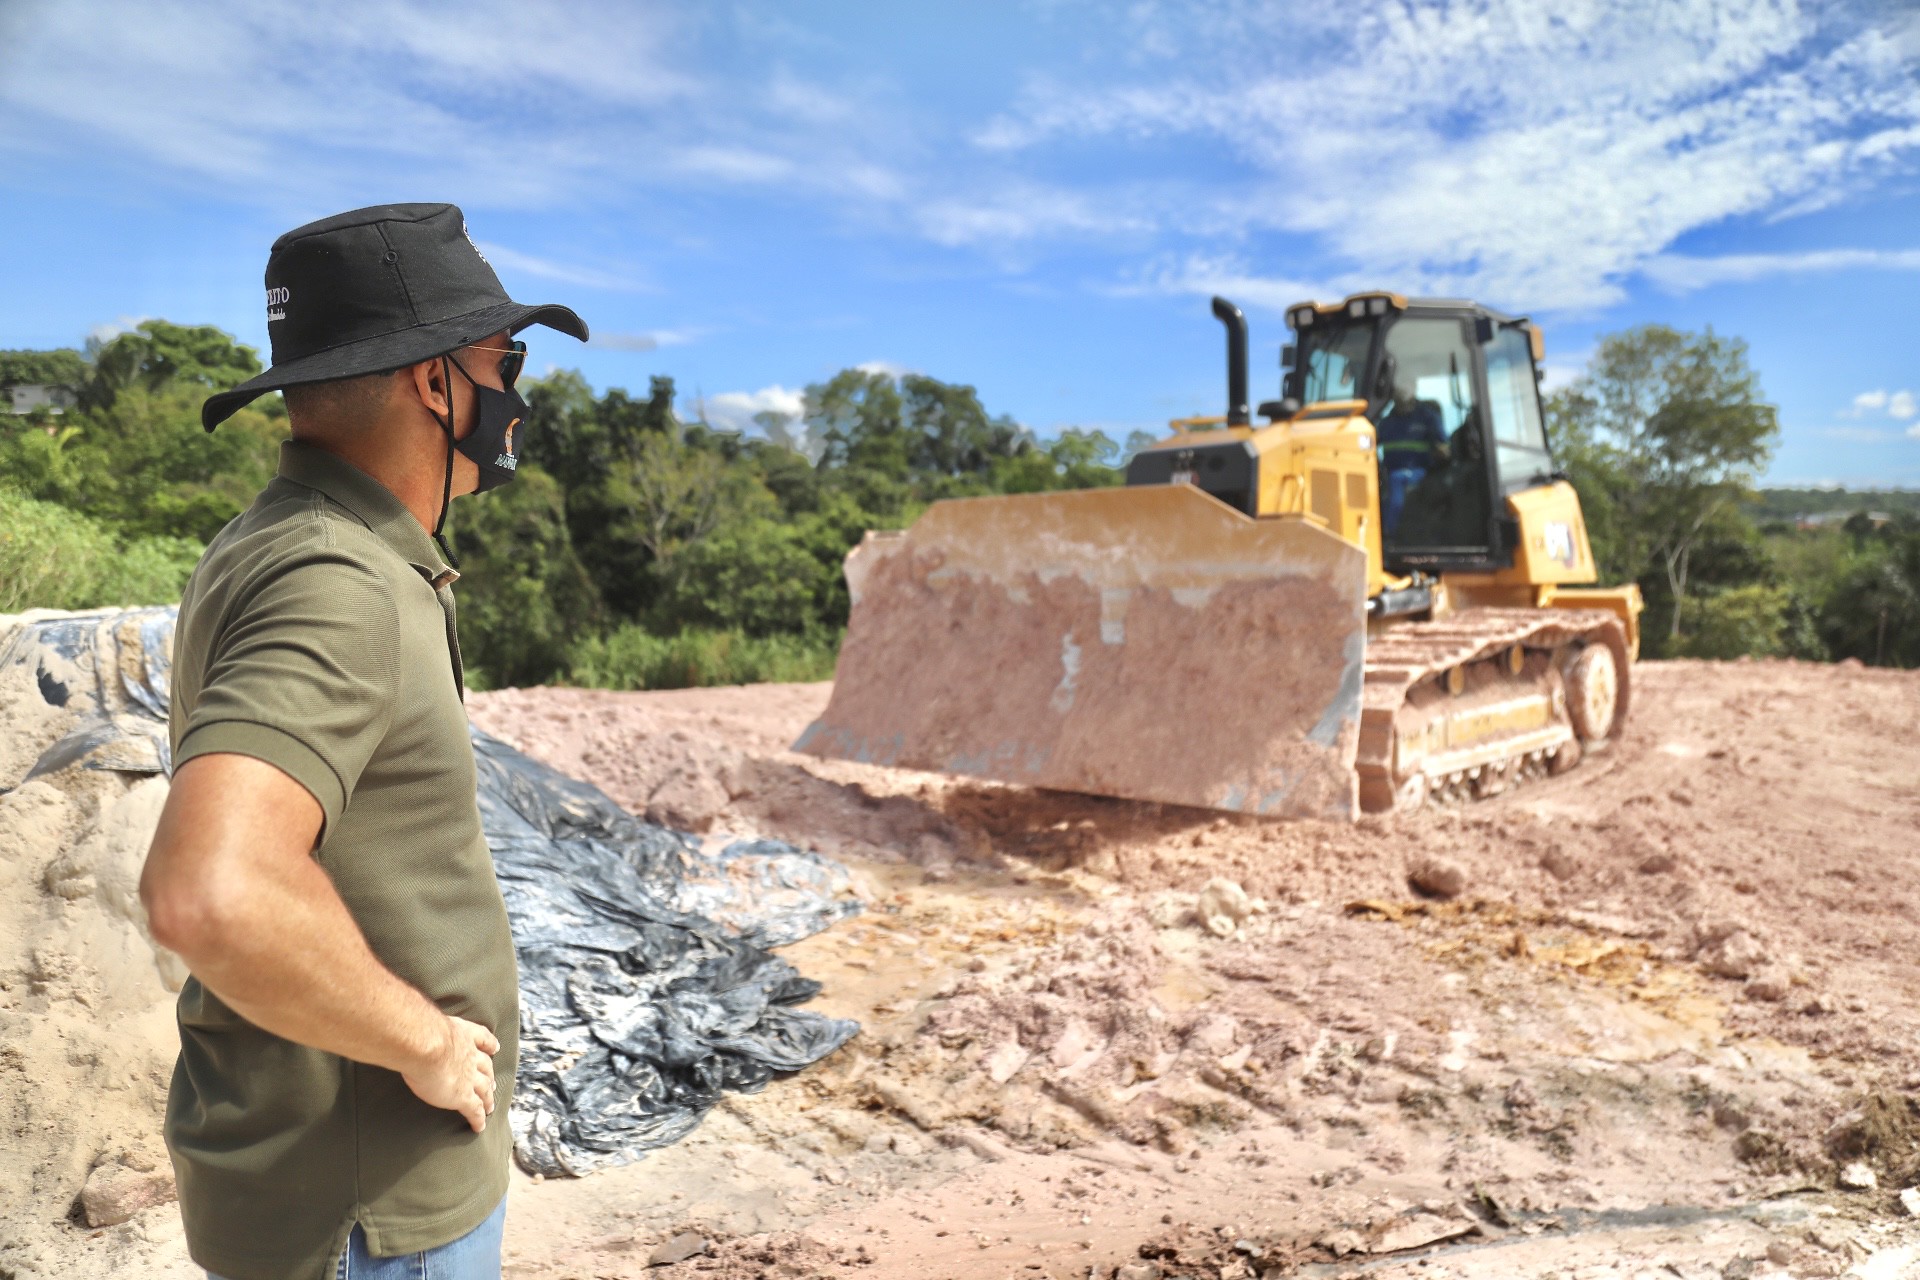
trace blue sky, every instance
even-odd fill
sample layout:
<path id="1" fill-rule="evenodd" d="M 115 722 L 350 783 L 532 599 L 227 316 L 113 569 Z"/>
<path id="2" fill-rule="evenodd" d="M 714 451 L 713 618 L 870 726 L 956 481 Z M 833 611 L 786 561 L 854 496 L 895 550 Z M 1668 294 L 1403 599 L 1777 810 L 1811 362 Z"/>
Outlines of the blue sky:
<path id="1" fill-rule="evenodd" d="M 219 325 L 265 348 L 260 275 L 272 237 L 315 216 L 382 201 L 454 200 L 516 298 L 571 303 L 596 331 L 591 347 L 533 330 L 533 367 L 580 367 L 596 385 L 640 387 L 662 372 L 718 422 L 797 406 L 799 389 L 848 365 L 877 364 L 976 385 L 985 403 L 1046 435 L 1077 424 L 1124 436 L 1224 402 L 1220 333 L 1205 304 L 1216 290 L 1241 301 L 1254 325 L 1256 396 L 1272 387 L 1285 303 L 1372 287 L 1470 296 L 1541 321 L 1556 381 L 1576 374 L 1599 334 L 1650 320 L 1741 335 L 1785 426 L 1770 480 L 1920 486 L 1920 369 L 1913 298 L 1920 285 L 1920 11 L 1908 4 L 1725 0 L 1443 0 L 881 3 L 332 0 L 329 4 L 0 0 L 0 347 L 65 346 L 147 315 Z"/>

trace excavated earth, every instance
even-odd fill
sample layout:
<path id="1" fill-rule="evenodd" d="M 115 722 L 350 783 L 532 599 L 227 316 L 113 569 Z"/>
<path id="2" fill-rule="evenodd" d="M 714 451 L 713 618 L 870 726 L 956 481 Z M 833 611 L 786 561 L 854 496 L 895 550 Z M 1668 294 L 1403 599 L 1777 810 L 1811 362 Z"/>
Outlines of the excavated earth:
<path id="1" fill-rule="evenodd" d="M 785 749 L 826 703 L 827 686 L 775 686 L 646 694 L 534 688 L 473 695 L 476 723 L 647 815 L 700 831 L 765 833 L 829 853 L 851 867 L 866 912 L 783 953 L 826 987 L 812 1007 L 862 1021 L 863 1033 L 817 1068 L 721 1105 L 692 1137 L 643 1161 L 577 1181 L 513 1182 L 505 1274 L 530 1280 L 638 1276 L 1097 1277 L 1323 1275 L 1494 1277 L 1920 1275 L 1920 1149 L 1920 674 L 1781 662 L 1642 664 L 1628 734 L 1569 774 L 1469 805 L 1346 823 L 1270 822 L 813 760 Z M 92 902 L 127 903 L 114 860 L 22 843 L 77 829 L 35 783 L 0 799 L 0 890 L 45 899 L 0 956 L 0 1202 L 0 1276 L 191 1276 L 170 1202 L 92 1230 L 74 1200 L 88 1179 L 152 1180 L 167 1019 L 163 972 L 137 1000 L 86 972 Z M 152 782 L 91 804 L 133 834 L 156 809 Z"/>

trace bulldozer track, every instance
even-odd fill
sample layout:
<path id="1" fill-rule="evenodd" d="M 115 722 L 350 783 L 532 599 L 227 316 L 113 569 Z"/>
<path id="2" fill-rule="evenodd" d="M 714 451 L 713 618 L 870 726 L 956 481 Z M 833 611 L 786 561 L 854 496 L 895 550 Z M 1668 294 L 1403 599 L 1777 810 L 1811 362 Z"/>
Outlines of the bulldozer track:
<path id="1" fill-rule="evenodd" d="M 1629 697 L 1629 665 L 1624 632 L 1610 611 L 1475 608 L 1434 620 L 1396 625 L 1368 641 L 1357 764 L 1362 808 L 1373 813 L 1414 806 L 1429 799 L 1443 801 L 1486 797 L 1531 779 L 1572 767 L 1588 745 L 1609 739 L 1624 721 Z M 1569 707 L 1569 669 L 1581 652 L 1599 643 L 1610 661 L 1588 662 L 1572 673 L 1574 707 Z M 1606 722 L 1581 732 L 1582 715 Z"/>

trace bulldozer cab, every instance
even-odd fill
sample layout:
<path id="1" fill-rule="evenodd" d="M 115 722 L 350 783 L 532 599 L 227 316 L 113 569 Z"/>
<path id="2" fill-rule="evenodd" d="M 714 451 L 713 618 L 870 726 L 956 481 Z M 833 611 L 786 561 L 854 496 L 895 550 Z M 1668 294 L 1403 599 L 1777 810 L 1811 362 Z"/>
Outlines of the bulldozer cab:
<path id="1" fill-rule="evenodd" d="M 1291 309 L 1287 318 L 1297 337 L 1285 383 L 1285 395 L 1304 404 L 1364 400 L 1377 432 L 1383 557 L 1391 573 L 1492 571 L 1509 563 L 1518 532 L 1504 497 L 1552 481 L 1555 470 L 1547 447 L 1537 383 L 1538 332 L 1529 322 L 1462 300 L 1408 299 L 1382 294 L 1359 296 L 1331 306 L 1304 304 Z"/>

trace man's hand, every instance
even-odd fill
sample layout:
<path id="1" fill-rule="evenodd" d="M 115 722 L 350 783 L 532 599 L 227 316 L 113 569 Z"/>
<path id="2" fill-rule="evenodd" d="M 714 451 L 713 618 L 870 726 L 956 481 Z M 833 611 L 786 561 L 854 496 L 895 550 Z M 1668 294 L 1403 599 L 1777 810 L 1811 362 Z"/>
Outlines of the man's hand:
<path id="1" fill-rule="evenodd" d="M 460 1112 L 476 1133 L 484 1130 L 487 1116 L 495 1110 L 495 1084 L 492 1056 L 500 1050 L 499 1040 L 485 1027 L 451 1015 L 444 1018 L 444 1041 L 416 1068 L 402 1071 L 403 1079 L 416 1096 L 433 1106 Z"/>

